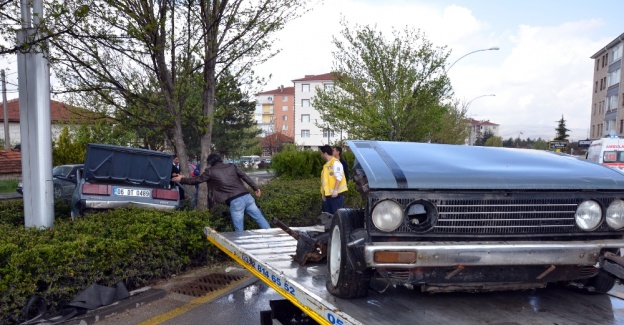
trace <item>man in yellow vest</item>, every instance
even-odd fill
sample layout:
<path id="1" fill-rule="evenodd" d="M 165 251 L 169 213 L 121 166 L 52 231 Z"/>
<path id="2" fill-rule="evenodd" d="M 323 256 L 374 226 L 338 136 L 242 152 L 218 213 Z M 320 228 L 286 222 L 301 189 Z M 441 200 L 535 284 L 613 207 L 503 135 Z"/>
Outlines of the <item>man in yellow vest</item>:
<path id="1" fill-rule="evenodd" d="M 321 182 L 322 208 L 322 212 L 327 212 L 333 215 L 339 209 L 344 207 L 344 192 L 348 191 L 347 187 L 346 176 L 345 178 L 343 167 L 340 161 L 333 156 L 333 151 L 332 147 L 328 145 L 320 146 L 322 156 L 327 162 L 323 167 L 321 174 Z"/>

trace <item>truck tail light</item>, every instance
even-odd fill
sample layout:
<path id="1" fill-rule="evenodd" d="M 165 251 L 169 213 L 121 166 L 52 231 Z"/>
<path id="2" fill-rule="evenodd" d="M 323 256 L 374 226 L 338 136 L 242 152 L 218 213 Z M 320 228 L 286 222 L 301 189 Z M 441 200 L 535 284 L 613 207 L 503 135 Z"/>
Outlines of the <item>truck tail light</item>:
<path id="1" fill-rule="evenodd" d="M 94 184 L 85 183 L 82 187 L 82 194 L 101 195 L 105 195 L 110 196 L 112 191 L 112 186 L 110 185 L 106 185 Z"/>
<path id="2" fill-rule="evenodd" d="M 177 201 L 179 198 L 179 192 L 175 190 L 158 189 L 154 189 L 153 191 L 152 189 L 152 197 L 155 199 L 162 199 L 166 200 Z"/>

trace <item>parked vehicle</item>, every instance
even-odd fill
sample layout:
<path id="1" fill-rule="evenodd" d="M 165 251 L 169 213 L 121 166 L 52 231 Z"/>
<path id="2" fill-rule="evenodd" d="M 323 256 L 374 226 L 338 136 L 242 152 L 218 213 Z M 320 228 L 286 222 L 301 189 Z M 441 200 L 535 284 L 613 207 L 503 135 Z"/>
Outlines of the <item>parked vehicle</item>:
<path id="1" fill-rule="evenodd" d="M 82 170 L 84 164 L 72 164 L 68 165 L 61 165 L 54 167 L 52 171 L 53 189 L 54 200 L 62 200 L 68 202 L 70 202 L 76 186 L 76 178 L 78 171 Z M 20 181 L 16 190 L 19 194 L 23 195 L 23 182 Z"/>
<path id="2" fill-rule="evenodd" d="M 72 211 L 72 217 L 80 216 L 87 212 L 94 212 L 123 207 L 133 207 L 152 208 L 164 210 L 173 210 L 180 206 L 179 193 L 177 187 L 171 188 L 170 184 L 173 155 L 157 151 L 118 146 L 98 144 L 88 144 L 83 174 L 79 175 L 79 181 L 73 196 L 71 205 Z"/>
<path id="3" fill-rule="evenodd" d="M 601 293 L 609 291 L 618 279 L 624 278 L 624 262 L 619 256 L 619 249 L 624 246 L 624 174 L 611 169 L 566 155 L 535 150 L 381 141 L 348 141 L 349 148 L 355 155 L 353 178 L 366 203 L 366 208 L 361 210 L 341 209 L 332 217 L 327 254 L 329 276 L 326 286 L 329 293 L 342 298 L 366 297 L 371 279 L 376 278 L 390 285 L 410 284 L 425 292 L 509 290 L 545 287 L 549 283 L 570 283 Z"/>
<path id="4" fill-rule="evenodd" d="M 243 167 L 246 168 L 250 168 L 257 169 L 260 162 L 260 156 L 254 155 L 250 155 L 252 156 L 242 156 L 240 157 L 240 161 Z"/>
<path id="5" fill-rule="evenodd" d="M 607 137 L 596 140 L 592 142 L 587 152 L 587 160 L 604 165 L 617 170 L 624 171 L 624 139 L 617 136 L 612 137 Z"/>

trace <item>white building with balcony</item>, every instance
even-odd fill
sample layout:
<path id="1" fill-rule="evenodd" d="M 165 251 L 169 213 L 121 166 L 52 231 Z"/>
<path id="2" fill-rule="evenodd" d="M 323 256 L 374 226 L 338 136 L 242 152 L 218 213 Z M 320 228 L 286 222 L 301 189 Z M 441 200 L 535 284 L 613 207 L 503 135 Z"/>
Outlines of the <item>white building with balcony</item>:
<path id="1" fill-rule="evenodd" d="M 332 73 L 317 75 L 307 75 L 303 78 L 293 80 L 295 101 L 294 138 L 295 144 L 303 147 L 307 149 L 317 150 L 319 146 L 326 145 L 332 145 L 341 141 L 344 134 L 335 130 L 330 132 L 327 125 L 321 118 L 319 113 L 312 105 L 318 89 L 331 89 L 334 85 L 334 77 Z"/>
<path id="2" fill-rule="evenodd" d="M 470 118 L 468 121 L 470 125 L 470 134 L 468 139 L 466 139 L 466 145 L 475 145 L 476 141 L 482 138 L 486 133 L 490 133 L 495 136 L 499 136 L 499 124 L 493 123 L 488 120 L 483 120 L 481 121 Z"/>

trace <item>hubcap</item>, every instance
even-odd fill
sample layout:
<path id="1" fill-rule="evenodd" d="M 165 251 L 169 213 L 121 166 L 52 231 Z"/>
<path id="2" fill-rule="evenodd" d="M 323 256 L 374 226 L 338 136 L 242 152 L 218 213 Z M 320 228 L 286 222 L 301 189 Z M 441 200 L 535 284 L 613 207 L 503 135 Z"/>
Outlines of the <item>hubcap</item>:
<path id="1" fill-rule="evenodd" d="M 60 188 L 59 187 L 55 187 L 54 190 L 54 196 L 57 200 L 58 199 L 60 198 L 62 193 Z"/>
<path id="2" fill-rule="evenodd" d="M 330 254 L 329 269 L 331 282 L 333 286 L 337 286 L 340 271 L 341 257 L 341 239 L 340 228 L 339 226 L 335 226 L 332 231 L 331 237 L 330 250 Z"/>

